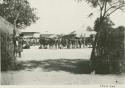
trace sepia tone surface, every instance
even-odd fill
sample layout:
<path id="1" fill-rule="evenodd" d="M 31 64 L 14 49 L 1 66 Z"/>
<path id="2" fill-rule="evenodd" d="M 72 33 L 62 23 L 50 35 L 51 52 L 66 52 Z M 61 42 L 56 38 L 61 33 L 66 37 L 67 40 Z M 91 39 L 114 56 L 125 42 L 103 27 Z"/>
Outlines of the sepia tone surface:
<path id="1" fill-rule="evenodd" d="M 101 0 L 94 1 L 94 3 L 89 0 L 84 1 L 86 2 L 78 2 L 74 0 L 39 0 L 40 1 L 31 0 L 27 1 L 27 0 L 10 0 L 2 0 L 6 3 L 0 3 L 0 40 L 1 46 L 0 50 L 1 60 L 1 84 L 4 85 L 69 85 L 108 84 L 114 84 L 112 85 L 121 84 L 125 84 L 125 55 L 124 51 L 125 49 L 124 44 L 125 20 L 121 20 L 125 17 L 125 13 L 123 12 L 124 8 L 120 8 L 125 6 L 124 0 L 119 1 L 113 4 L 119 5 L 123 5 L 118 8 L 115 6 L 112 7 L 110 0 L 106 0 L 110 2 L 100 3 L 105 1 Z M 110 12 L 108 13 L 112 8 L 118 10 L 113 15 L 106 17 L 106 15 L 110 15 Z M 94 5 L 90 8 L 89 4 Z M 98 8 L 99 5 L 102 8 Z M 118 11 L 122 9 L 122 12 Z M 98 11 L 102 10 L 102 12 Z M 100 4 L 96 3 L 99 2 Z M 114 0 L 111 1 L 114 2 Z"/>
<path id="2" fill-rule="evenodd" d="M 9 85 L 42 85 L 40 84 L 47 85 L 64 85 L 69 84 L 67 85 L 77 84 L 75 85 L 80 84 L 80 85 L 85 84 L 124 84 L 125 82 L 125 74 L 119 75 L 102 75 L 86 74 L 83 73 L 89 73 L 89 69 L 87 61 L 89 61 L 90 56 L 91 52 L 92 49 L 78 49 L 72 50 L 74 49 L 54 50 L 56 49 L 48 50 L 45 49 L 41 50 L 37 48 L 39 47 L 30 47 L 32 48 L 28 50 L 24 50 L 23 55 L 22 53 L 22 58 L 18 58 L 19 62 L 20 60 L 21 62 L 22 67 L 19 66 L 19 69 L 16 71 L 14 71 L 2 72 L 2 84 Z M 86 54 L 81 54 L 84 53 Z"/>

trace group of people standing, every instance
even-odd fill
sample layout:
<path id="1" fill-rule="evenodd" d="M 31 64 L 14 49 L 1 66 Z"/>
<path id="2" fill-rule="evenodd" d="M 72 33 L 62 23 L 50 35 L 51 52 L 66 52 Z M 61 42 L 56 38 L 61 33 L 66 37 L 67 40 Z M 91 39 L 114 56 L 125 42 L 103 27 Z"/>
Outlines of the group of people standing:
<path id="1" fill-rule="evenodd" d="M 88 47 L 90 48 L 93 47 L 94 38 L 90 37 L 75 37 L 71 38 L 59 37 L 61 38 L 54 37 L 56 38 L 51 38 L 39 37 L 39 42 L 40 46 L 39 49 L 76 49 L 80 48 L 78 49 Z M 22 35 L 18 35 L 20 36 L 16 37 L 15 46 L 15 55 L 21 57 L 21 52 L 23 52 L 24 45 L 27 46 L 27 45 L 30 46 L 30 42 L 29 44 L 28 41 L 24 40 L 23 36 Z M 25 43 L 26 42 L 28 43 Z"/>
<path id="2" fill-rule="evenodd" d="M 21 52 L 23 52 L 23 35 L 20 35 L 16 37 L 15 40 L 15 54 L 17 58 L 17 56 L 21 57 Z"/>
<path id="3" fill-rule="evenodd" d="M 88 37 L 89 38 L 77 38 L 79 37 L 71 38 L 50 38 L 40 37 L 39 41 L 40 43 L 40 47 L 38 48 L 42 49 L 46 49 L 49 48 L 50 49 L 54 48 L 59 49 L 66 49 L 64 48 L 69 49 L 74 49 L 79 48 L 92 47 L 93 43 L 93 39 Z"/>

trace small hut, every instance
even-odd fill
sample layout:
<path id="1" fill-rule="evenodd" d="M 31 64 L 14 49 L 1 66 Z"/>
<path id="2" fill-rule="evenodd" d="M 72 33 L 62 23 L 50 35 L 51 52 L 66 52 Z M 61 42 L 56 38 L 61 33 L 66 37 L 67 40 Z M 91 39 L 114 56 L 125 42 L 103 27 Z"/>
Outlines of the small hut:
<path id="1" fill-rule="evenodd" d="M 0 51 L 1 49 L 1 70 L 6 70 L 10 68 L 11 66 L 11 65 L 13 58 L 13 52 L 14 48 L 13 41 L 13 30 L 14 26 L 10 23 L 0 16 L 0 35 L 1 47 Z"/>

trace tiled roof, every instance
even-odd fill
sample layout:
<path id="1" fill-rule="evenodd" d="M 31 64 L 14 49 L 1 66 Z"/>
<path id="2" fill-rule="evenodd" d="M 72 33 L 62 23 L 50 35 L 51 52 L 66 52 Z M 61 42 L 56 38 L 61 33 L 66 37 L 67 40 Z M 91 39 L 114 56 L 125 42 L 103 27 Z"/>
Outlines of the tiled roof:
<path id="1" fill-rule="evenodd" d="M 55 34 L 42 34 L 39 36 L 43 37 L 48 38 L 53 35 Z"/>
<path id="2" fill-rule="evenodd" d="M 40 32 L 22 32 L 22 34 L 33 34 L 38 33 Z"/>

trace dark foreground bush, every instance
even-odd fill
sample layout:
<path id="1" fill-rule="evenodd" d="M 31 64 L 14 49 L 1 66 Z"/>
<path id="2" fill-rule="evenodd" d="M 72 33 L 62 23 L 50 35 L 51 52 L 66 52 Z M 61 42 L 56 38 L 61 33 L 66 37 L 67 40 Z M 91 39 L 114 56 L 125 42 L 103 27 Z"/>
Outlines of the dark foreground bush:
<path id="1" fill-rule="evenodd" d="M 4 71 L 8 70 L 12 68 L 13 56 L 13 45 L 12 36 L 6 33 L 1 33 L 1 70 Z"/>
<path id="2" fill-rule="evenodd" d="M 125 72 L 125 56 L 124 49 L 125 51 L 124 42 L 124 36 L 125 28 L 123 27 L 119 27 L 116 29 L 112 30 L 112 32 L 111 33 L 105 32 L 107 33 L 103 36 L 101 35 L 102 38 L 100 38 L 102 46 L 101 44 L 99 48 L 96 48 L 96 51 L 98 51 L 96 56 L 93 57 L 95 58 L 91 58 L 92 64 L 92 66 L 96 73 L 101 74 L 110 74 L 108 73 L 114 74 L 119 73 L 117 74 Z M 103 37 L 106 36 L 108 37 Z"/>

